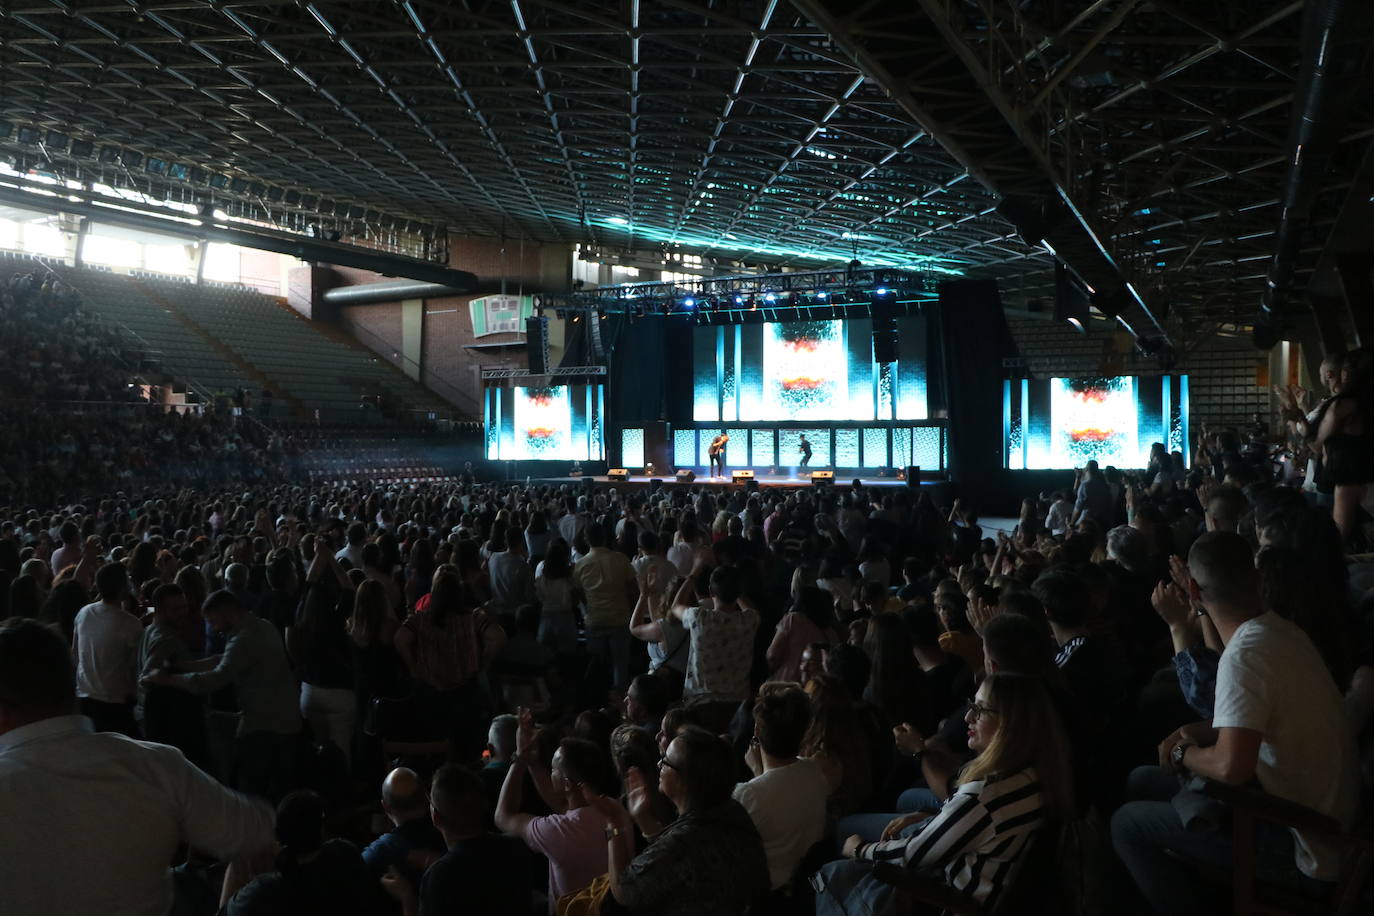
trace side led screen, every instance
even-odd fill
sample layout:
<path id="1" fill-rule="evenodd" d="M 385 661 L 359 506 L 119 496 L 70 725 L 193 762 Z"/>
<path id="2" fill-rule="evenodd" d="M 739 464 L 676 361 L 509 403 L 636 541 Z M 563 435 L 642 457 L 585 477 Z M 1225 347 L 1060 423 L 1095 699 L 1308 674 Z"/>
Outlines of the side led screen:
<path id="1" fill-rule="evenodd" d="M 791 422 L 917 420 L 927 418 L 927 320 L 920 315 L 898 318 L 898 360 L 891 364 L 875 364 L 872 349 L 872 321 L 866 318 L 798 321 L 696 327 L 694 331 L 694 420 L 698 422 Z"/>
<path id="2" fill-rule="evenodd" d="M 487 388 L 485 402 L 486 455 L 489 460 L 536 460 L 579 461 L 603 459 L 603 387 L 599 385 L 556 385 L 544 387 Z"/>
<path id="3" fill-rule="evenodd" d="M 1004 465 L 1010 469 L 1064 469 L 1080 467 L 1089 460 L 1126 469 L 1146 467 L 1152 443 L 1162 442 L 1171 450 L 1188 451 L 1188 376 L 1120 377 L 1025 379 L 1004 382 Z"/>

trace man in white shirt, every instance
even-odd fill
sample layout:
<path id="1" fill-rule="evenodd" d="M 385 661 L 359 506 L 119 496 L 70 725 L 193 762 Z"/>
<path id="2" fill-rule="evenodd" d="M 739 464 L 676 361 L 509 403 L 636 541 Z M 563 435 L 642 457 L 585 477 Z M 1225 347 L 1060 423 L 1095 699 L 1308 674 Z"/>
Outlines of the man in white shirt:
<path id="1" fill-rule="evenodd" d="M 75 617 L 72 653 L 77 663 L 76 682 L 81 712 L 90 718 L 97 731 L 114 731 L 134 737 L 139 735 L 133 715 L 138 675 L 137 665 L 138 649 L 143 633 L 141 621 L 124 609 L 123 602 L 128 590 L 127 572 L 121 564 L 113 563 L 103 566 L 96 574 L 96 585 L 101 601 L 84 606 Z"/>
<path id="2" fill-rule="evenodd" d="M 524 531 L 517 526 L 506 531 L 506 549 L 492 554 L 488 561 L 488 571 L 491 590 L 491 597 L 488 607 L 488 612 L 514 614 L 521 606 L 536 602 L 534 573 L 527 559 Z"/>
<path id="3" fill-rule="evenodd" d="M 183 843 L 224 859 L 253 855 L 273 846 L 273 812 L 266 804 L 225 789 L 190 763 L 175 748 L 132 740 L 121 735 L 94 733 L 89 722 L 75 713 L 74 673 L 70 654 L 60 637 L 33 620 L 13 620 L 0 624 L 0 824 L 0 886 L 5 916 L 46 916 L 50 914 L 117 913 L 133 916 L 164 916 L 173 910 L 174 892 L 168 864 L 173 852 Z"/>
<path id="4" fill-rule="evenodd" d="M 802 690 L 792 685 L 764 685 L 754 708 L 754 739 L 745 759 L 755 778 L 735 786 L 734 797 L 748 812 L 763 840 L 773 891 L 788 889 L 804 856 L 825 835 L 828 782 L 819 767 L 810 760 L 797 757 L 811 719 L 810 700 Z"/>
<path id="5" fill-rule="evenodd" d="M 1161 586 L 1155 600 L 1201 604 L 1225 646 L 1218 669 L 1213 720 L 1184 726 L 1160 743 L 1161 767 L 1138 768 L 1131 776 L 1128 794 L 1137 800 L 1124 805 L 1112 818 L 1113 845 L 1156 912 L 1201 914 L 1210 911 L 1187 864 L 1177 857 L 1230 865 L 1231 832 L 1189 830 L 1170 801 L 1183 779 L 1194 775 L 1238 786 L 1257 780 L 1265 792 L 1312 809 L 1349 828 L 1355 817 L 1358 799 L 1358 770 L 1354 741 L 1339 692 L 1317 649 L 1299 627 L 1262 607 L 1249 543 L 1233 532 L 1212 531 L 1198 538 L 1189 554 L 1190 597 L 1175 586 Z M 1271 879 L 1316 894 L 1340 876 L 1342 852 L 1310 832 L 1263 826 L 1256 830 L 1257 865 Z"/>

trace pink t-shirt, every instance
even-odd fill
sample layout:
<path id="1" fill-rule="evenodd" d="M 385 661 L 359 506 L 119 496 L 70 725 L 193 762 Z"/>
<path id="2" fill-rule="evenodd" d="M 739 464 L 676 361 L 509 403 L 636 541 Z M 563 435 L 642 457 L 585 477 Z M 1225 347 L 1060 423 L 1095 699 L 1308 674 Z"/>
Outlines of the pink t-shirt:
<path id="1" fill-rule="evenodd" d="M 582 807 L 561 815 L 557 814 L 531 819 L 522 832 L 522 839 L 533 850 L 544 854 L 549 859 L 549 910 L 554 913 L 558 898 L 586 887 L 597 877 L 608 872 L 607 843 L 605 837 L 606 819 L 591 807 Z"/>

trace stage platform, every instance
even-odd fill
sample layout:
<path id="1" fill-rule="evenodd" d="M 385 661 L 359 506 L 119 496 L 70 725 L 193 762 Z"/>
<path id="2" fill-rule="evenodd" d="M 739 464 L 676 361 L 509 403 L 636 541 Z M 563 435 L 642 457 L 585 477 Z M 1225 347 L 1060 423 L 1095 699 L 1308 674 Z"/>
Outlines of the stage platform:
<path id="1" fill-rule="evenodd" d="M 746 487 L 746 483 L 723 477 L 698 476 L 690 483 L 679 482 L 674 476 L 655 477 L 631 476 L 624 480 L 613 480 L 603 474 L 580 477 L 530 478 L 532 484 L 560 486 L 559 485 L 627 488 L 636 490 L 649 488 L 656 480 L 664 487 L 679 487 L 694 486 L 712 489 L 734 489 Z M 784 489 L 811 488 L 816 485 L 808 478 L 779 475 L 757 475 L 753 480 L 760 489 Z M 907 488 L 907 481 L 894 477 L 859 477 L 860 483 L 866 488 L 885 489 Z M 938 502 L 950 486 L 948 480 L 932 479 L 920 481 L 920 486 L 930 491 L 930 496 Z M 836 477 L 832 484 L 837 489 L 850 487 L 855 477 Z"/>

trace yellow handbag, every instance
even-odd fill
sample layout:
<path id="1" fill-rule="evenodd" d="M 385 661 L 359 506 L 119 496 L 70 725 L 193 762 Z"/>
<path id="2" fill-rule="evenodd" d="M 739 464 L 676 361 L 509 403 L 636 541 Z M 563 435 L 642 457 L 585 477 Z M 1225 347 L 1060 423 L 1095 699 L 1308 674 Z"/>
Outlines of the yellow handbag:
<path id="1" fill-rule="evenodd" d="M 601 916 L 603 903 L 610 894 L 611 887 L 609 875 L 601 875 L 594 879 L 588 886 L 559 898 L 556 907 L 556 916 Z"/>

